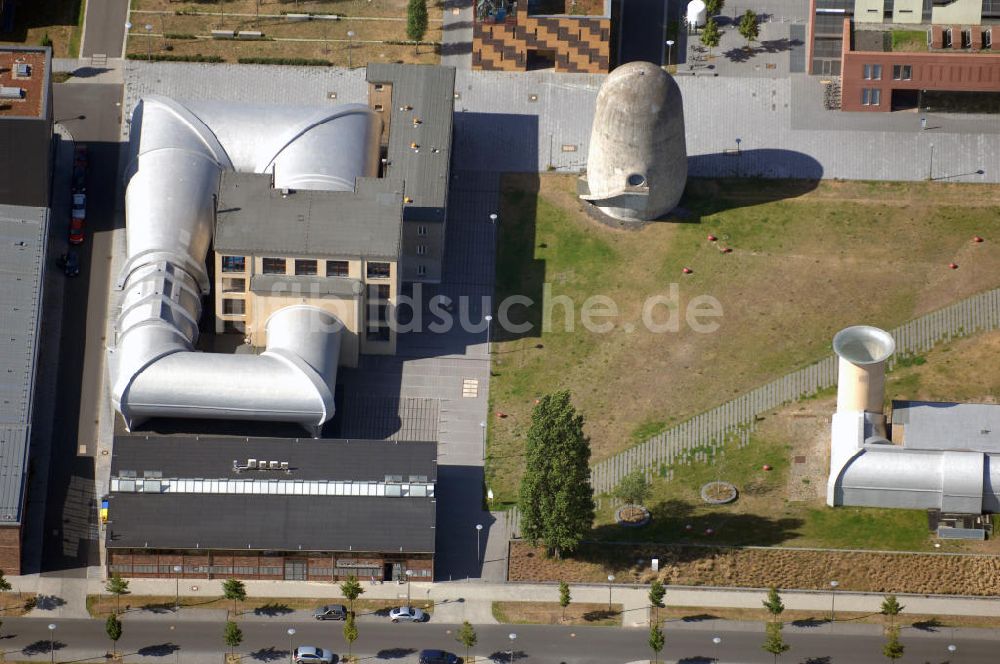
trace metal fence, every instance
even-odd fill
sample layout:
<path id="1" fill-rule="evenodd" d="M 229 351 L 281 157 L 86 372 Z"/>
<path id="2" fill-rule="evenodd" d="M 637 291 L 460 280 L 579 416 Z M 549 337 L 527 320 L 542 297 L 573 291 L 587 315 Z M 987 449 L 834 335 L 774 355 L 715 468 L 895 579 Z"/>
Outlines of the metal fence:
<path id="1" fill-rule="evenodd" d="M 725 443 L 734 443 L 741 447 L 747 445 L 757 417 L 782 405 L 834 386 L 837 378 L 837 357 L 832 355 L 825 359 L 773 381 L 722 405 L 699 415 L 593 466 L 591 473 L 591 482 L 596 494 L 611 492 L 624 476 L 636 469 L 643 469 L 649 477 L 661 473 L 670 479 L 675 465 L 712 461 Z M 1000 328 L 1000 288 L 972 297 L 911 321 L 891 331 L 896 343 L 896 354 L 887 362 L 890 371 L 897 360 L 928 351 L 937 343 L 977 332 Z"/>

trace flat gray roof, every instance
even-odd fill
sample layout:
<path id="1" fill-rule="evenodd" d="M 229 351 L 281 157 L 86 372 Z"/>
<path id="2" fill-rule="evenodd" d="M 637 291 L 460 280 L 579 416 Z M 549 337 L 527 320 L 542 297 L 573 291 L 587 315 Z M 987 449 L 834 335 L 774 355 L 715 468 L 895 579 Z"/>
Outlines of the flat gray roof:
<path id="1" fill-rule="evenodd" d="M 1000 453 L 1000 405 L 985 404 L 916 401 L 893 401 L 892 423 L 904 425 L 903 444 L 906 449 L 939 450 L 963 450 Z"/>
<path id="2" fill-rule="evenodd" d="M 30 440 L 41 299 L 43 290 L 45 243 L 47 236 L 48 212 L 46 208 L 0 205 L 0 338 L 4 339 L 0 346 L 0 523 L 18 523 L 21 519 L 28 449 Z"/>
<path id="3" fill-rule="evenodd" d="M 323 256 L 353 258 L 380 258 L 397 259 L 400 251 L 403 192 L 403 184 L 396 178 L 359 178 L 354 192 L 292 190 L 286 195 L 272 188 L 270 174 L 224 172 L 220 185 L 214 243 L 217 252 L 283 256 Z"/>
<path id="4" fill-rule="evenodd" d="M 386 176 L 405 181 L 406 194 L 413 201 L 404 205 L 404 219 L 418 221 L 443 221 L 446 208 L 449 180 L 454 102 L 455 68 L 434 65 L 409 65 L 378 63 L 369 63 L 366 70 L 369 83 L 392 83 L 392 98 Z M 413 121 L 416 117 L 421 122 L 414 127 Z M 411 148 L 415 142 L 420 149 Z"/>

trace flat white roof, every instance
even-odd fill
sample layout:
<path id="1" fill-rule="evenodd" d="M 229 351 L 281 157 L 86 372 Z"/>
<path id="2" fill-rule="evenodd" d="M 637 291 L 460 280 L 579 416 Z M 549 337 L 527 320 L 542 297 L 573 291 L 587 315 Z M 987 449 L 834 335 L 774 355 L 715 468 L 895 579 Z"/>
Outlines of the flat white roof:
<path id="1" fill-rule="evenodd" d="M 893 405 L 892 424 L 904 426 L 903 444 L 906 449 L 933 450 L 965 450 L 1000 454 L 1000 405 L 989 404 L 915 401 L 895 401 Z"/>

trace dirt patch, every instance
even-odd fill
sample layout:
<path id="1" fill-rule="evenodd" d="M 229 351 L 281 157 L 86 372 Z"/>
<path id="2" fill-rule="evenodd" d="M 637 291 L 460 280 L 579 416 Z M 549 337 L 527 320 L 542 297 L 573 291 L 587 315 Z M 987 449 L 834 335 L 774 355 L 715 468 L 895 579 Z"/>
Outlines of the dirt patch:
<path id="1" fill-rule="evenodd" d="M 605 603 L 572 603 L 564 609 L 556 602 L 493 602 L 492 608 L 494 617 L 501 623 L 514 624 L 584 625 L 593 626 L 622 626 L 622 604 L 609 605 Z"/>
<path id="2" fill-rule="evenodd" d="M 576 558 L 559 560 L 544 557 L 544 551 L 521 541 L 511 544 L 509 579 L 514 582 L 562 580 L 571 583 L 605 583 L 610 569 L 622 583 L 647 583 L 657 577 L 669 584 L 699 586 L 761 587 L 762 580 L 781 588 L 828 590 L 830 579 L 837 579 L 842 590 L 926 594 L 950 594 L 988 596 L 1000 594 L 1000 558 L 992 556 L 950 555 L 773 549 L 731 549 L 699 547 L 584 545 Z M 661 570 L 657 575 L 645 568 L 609 568 L 609 560 L 648 560 L 652 557 L 659 557 Z"/>
<path id="3" fill-rule="evenodd" d="M 716 620 L 750 621 L 767 622 L 772 618 L 765 609 L 747 609 L 668 606 L 659 610 L 659 617 L 667 622 L 701 623 Z M 912 614 L 903 612 L 896 619 L 896 625 L 932 632 L 939 628 L 966 627 L 993 628 L 1000 627 L 1000 619 L 992 617 L 968 616 L 937 616 L 918 614 Z M 781 614 L 780 619 L 785 625 L 802 626 L 814 626 L 829 622 L 829 612 L 786 610 Z M 837 610 L 835 616 L 838 623 L 857 623 L 887 625 L 887 617 L 879 613 L 852 612 Z M 905 598 L 902 602 L 905 608 Z"/>

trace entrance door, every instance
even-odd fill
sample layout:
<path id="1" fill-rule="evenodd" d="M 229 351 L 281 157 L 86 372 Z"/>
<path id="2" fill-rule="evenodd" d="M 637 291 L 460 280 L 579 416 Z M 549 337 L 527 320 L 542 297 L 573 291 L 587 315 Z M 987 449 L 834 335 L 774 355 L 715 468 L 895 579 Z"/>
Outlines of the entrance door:
<path id="1" fill-rule="evenodd" d="M 284 578 L 286 580 L 306 580 L 307 564 L 306 560 L 293 560 L 285 559 Z"/>

